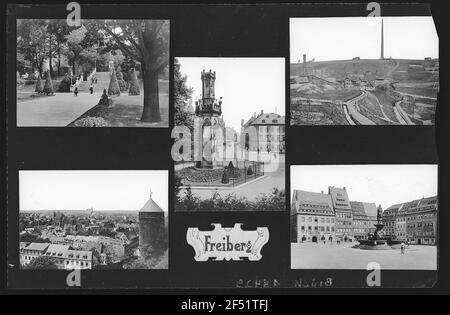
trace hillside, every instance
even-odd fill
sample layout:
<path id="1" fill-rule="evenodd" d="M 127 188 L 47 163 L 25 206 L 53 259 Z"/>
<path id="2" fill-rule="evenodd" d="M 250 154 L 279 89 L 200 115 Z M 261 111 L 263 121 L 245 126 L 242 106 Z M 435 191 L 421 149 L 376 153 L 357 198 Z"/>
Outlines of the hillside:
<path id="1" fill-rule="evenodd" d="M 334 113 L 345 109 L 345 107 L 339 110 L 341 102 L 347 103 L 358 96 L 362 91 L 366 91 L 362 97 L 349 105 L 376 124 L 396 124 L 403 123 L 426 124 L 434 123 L 437 95 L 439 91 L 439 60 L 375 59 L 377 60 L 351 60 L 307 62 L 305 72 L 304 64 L 300 63 L 291 64 L 290 82 L 291 110 L 295 107 L 294 124 L 330 124 L 332 120 L 337 124 L 342 124 L 341 119 L 334 119 L 325 108 L 335 105 Z M 312 108 L 308 100 L 320 105 Z M 317 113 L 313 120 L 312 112 Z"/>

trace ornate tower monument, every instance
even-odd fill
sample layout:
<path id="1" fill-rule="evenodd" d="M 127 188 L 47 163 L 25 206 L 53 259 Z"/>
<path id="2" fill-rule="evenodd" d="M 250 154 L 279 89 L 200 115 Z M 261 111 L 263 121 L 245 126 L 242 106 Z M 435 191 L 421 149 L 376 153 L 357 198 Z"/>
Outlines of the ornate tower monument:
<path id="1" fill-rule="evenodd" d="M 202 70 L 201 74 L 202 86 L 202 94 L 201 99 L 195 102 L 195 113 L 199 120 L 201 131 L 201 141 L 204 154 L 202 157 L 201 161 L 198 161 L 196 167 L 199 169 L 209 169 L 214 168 L 214 163 L 212 158 L 218 144 L 215 135 L 214 130 L 221 126 L 221 117 L 222 113 L 221 109 L 222 101 L 215 98 L 215 86 L 216 72 Z"/>
<path id="2" fill-rule="evenodd" d="M 380 59 L 384 59 L 384 29 L 383 20 L 382 18 L 381 31 L 381 54 Z"/>
<path id="3" fill-rule="evenodd" d="M 163 251 L 163 240 L 165 236 L 164 225 L 164 211 L 153 201 L 152 196 L 152 192 L 150 192 L 150 198 L 141 209 L 138 214 L 139 220 L 139 249 L 141 253 L 146 253 L 146 251 L 150 246 L 153 251 Z"/>

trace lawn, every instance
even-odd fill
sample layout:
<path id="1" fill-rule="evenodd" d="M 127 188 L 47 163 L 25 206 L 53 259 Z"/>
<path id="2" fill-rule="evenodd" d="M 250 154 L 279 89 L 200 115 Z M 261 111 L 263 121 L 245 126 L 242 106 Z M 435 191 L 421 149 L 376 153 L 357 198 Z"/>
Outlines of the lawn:
<path id="1" fill-rule="evenodd" d="M 83 114 L 75 121 L 68 125 L 70 127 L 77 127 L 76 122 L 81 119 L 87 117 L 102 117 L 106 122 L 108 127 L 168 127 L 168 94 L 160 94 L 160 112 L 162 121 L 157 123 L 145 123 L 140 121 L 143 109 L 143 95 L 134 96 L 130 96 L 126 94 L 122 94 L 121 96 L 114 98 L 112 107 L 108 107 L 97 105 Z"/>

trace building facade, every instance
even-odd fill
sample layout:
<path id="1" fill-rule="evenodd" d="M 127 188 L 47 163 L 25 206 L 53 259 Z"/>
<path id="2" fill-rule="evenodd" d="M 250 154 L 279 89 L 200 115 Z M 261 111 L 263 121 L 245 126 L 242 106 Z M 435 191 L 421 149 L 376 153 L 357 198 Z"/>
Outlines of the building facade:
<path id="1" fill-rule="evenodd" d="M 371 234 L 373 234 L 375 229 L 374 224 L 377 223 L 373 221 L 373 211 L 377 211 L 376 204 L 372 203 L 353 201 L 349 201 L 352 208 L 353 214 L 353 233 L 355 240 L 367 240 Z M 375 220 L 376 222 L 376 215 Z"/>
<path id="2" fill-rule="evenodd" d="M 437 201 L 437 197 L 432 197 L 428 198 L 423 198 L 417 201 L 414 207 L 410 208 L 406 216 L 406 241 L 407 241 L 413 244 L 422 245 L 435 245 L 437 242 L 437 209 L 438 205 Z"/>
<path id="3" fill-rule="evenodd" d="M 43 256 L 52 258 L 56 265 L 56 269 L 66 269 L 70 270 L 75 269 L 92 269 L 93 265 L 93 256 L 91 251 L 74 250 L 68 245 L 44 243 L 31 243 L 29 244 L 21 243 L 20 252 L 20 262 L 22 266 L 29 264 L 34 259 Z"/>
<path id="4" fill-rule="evenodd" d="M 384 224 L 383 231 L 383 235 L 387 237 L 394 237 L 399 238 L 397 234 L 396 235 L 397 227 L 397 216 L 398 212 L 402 205 L 403 204 L 396 204 L 394 205 L 389 207 L 384 211 L 383 212 L 382 216 L 383 226 Z"/>
<path id="5" fill-rule="evenodd" d="M 374 235 L 378 212 L 382 213 L 382 222 L 384 226 L 379 235 L 383 237 L 393 238 L 418 245 L 437 245 L 437 233 L 438 201 L 437 196 L 415 200 L 390 206 L 383 212 L 381 205 L 377 207 L 375 203 L 362 202 L 349 200 L 346 188 L 329 187 L 328 194 L 311 192 L 299 190 L 294 190 L 291 205 L 291 241 L 300 243 L 307 242 L 330 242 L 334 241 L 349 242 L 368 239 Z"/>
<path id="6" fill-rule="evenodd" d="M 285 152 L 285 117 L 274 113 L 265 113 L 261 110 L 259 115 L 254 114 L 247 122 L 241 121 L 241 144 L 244 149 L 256 152 L 264 152 L 271 153 L 269 152 L 281 153 Z"/>
<path id="7" fill-rule="evenodd" d="M 35 258 L 42 256 L 50 245 L 52 244 L 48 243 L 25 243 L 21 242 L 20 245 L 20 261 L 21 265 L 25 265 L 29 263 Z"/>
<path id="8" fill-rule="evenodd" d="M 322 243 L 330 243 L 336 241 L 335 226 L 336 218 L 332 206 L 331 197 L 326 194 L 295 190 L 293 197 L 291 209 L 291 241 L 301 243 L 305 242 Z"/>
<path id="9" fill-rule="evenodd" d="M 336 216 L 336 236 L 338 240 L 346 242 L 350 242 L 354 240 L 353 229 L 353 212 L 350 203 L 348 195 L 345 187 L 341 188 L 330 186 L 329 189 L 329 194 L 331 197 L 333 204 L 334 211 Z"/>

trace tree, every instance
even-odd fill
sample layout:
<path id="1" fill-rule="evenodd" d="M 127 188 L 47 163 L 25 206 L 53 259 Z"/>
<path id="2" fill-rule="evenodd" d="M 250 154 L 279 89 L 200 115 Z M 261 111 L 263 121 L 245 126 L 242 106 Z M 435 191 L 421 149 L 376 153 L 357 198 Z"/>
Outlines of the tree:
<path id="1" fill-rule="evenodd" d="M 25 234 L 20 235 L 20 242 L 39 243 L 50 243 L 49 239 L 46 238 L 46 239 L 41 238 L 39 235 L 27 233 L 23 233 Z"/>
<path id="2" fill-rule="evenodd" d="M 52 64 L 51 59 L 54 55 L 57 59 L 57 75 L 60 76 L 61 64 L 61 57 L 63 50 L 64 45 L 66 41 L 66 36 L 70 32 L 70 28 L 65 20 L 55 19 L 50 19 L 48 23 L 48 29 L 49 33 L 53 35 L 53 45 L 52 47 L 53 53 L 49 53 L 49 58 L 50 58 L 49 62 L 50 66 Z"/>
<path id="3" fill-rule="evenodd" d="M 141 70 L 143 79 L 144 95 L 144 101 L 141 121 L 146 122 L 160 122 L 161 118 L 159 106 L 159 98 L 158 75 L 162 73 L 169 63 L 169 21 L 165 20 L 147 20 L 143 21 L 131 20 L 105 20 L 103 27 L 105 31 L 117 44 L 121 48 L 122 52 L 141 64 Z"/>
<path id="4" fill-rule="evenodd" d="M 17 72 L 21 74 L 28 72 L 30 72 L 30 70 L 34 70 L 32 68 L 32 63 L 28 60 L 26 58 L 24 54 L 18 51 L 17 52 L 17 62 L 16 64 Z"/>
<path id="5" fill-rule="evenodd" d="M 120 89 L 117 80 L 116 74 L 114 68 L 113 71 L 111 75 L 110 82 L 108 89 L 108 96 L 120 96 Z"/>
<path id="6" fill-rule="evenodd" d="M 27 265 L 26 266 L 27 269 L 34 269 L 32 270 L 39 269 L 47 269 L 45 270 L 52 269 L 57 269 L 57 267 L 56 260 L 52 257 L 43 256 L 39 256 L 31 260 L 31 262 Z"/>
<path id="7" fill-rule="evenodd" d="M 43 87 L 44 89 L 40 75 L 39 74 L 36 82 L 35 92 L 40 93 L 44 92 L 43 91 Z"/>
<path id="8" fill-rule="evenodd" d="M 131 76 L 129 91 L 129 95 L 140 95 L 140 89 L 139 84 L 136 73 L 134 69 L 131 70 L 130 78 Z"/>
<path id="9" fill-rule="evenodd" d="M 48 53 L 45 39 L 47 31 L 47 27 L 44 20 L 25 19 L 23 20 L 17 20 L 17 52 L 23 55 L 24 59 L 30 62 L 32 67 L 38 70 L 40 76 L 42 77 L 43 73 L 43 65 L 46 58 L 48 57 Z"/>
<path id="10" fill-rule="evenodd" d="M 181 126 L 183 125 L 189 127 L 192 132 L 193 128 L 194 120 L 193 113 L 189 111 L 188 103 L 192 96 L 193 90 L 192 88 L 187 86 L 187 76 L 181 74 L 179 61 L 175 57 L 174 66 L 174 94 L 175 112 L 175 116 L 174 120 L 175 126 Z"/>
<path id="11" fill-rule="evenodd" d="M 67 44 L 66 53 L 69 62 L 72 66 L 72 70 L 73 74 L 77 74 L 77 67 L 79 64 L 81 59 L 81 55 L 84 49 L 82 42 L 86 35 L 87 30 L 85 26 L 83 25 L 78 28 L 73 30 L 65 37 Z"/>
<path id="12" fill-rule="evenodd" d="M 47 74 L 45 84 L 43 90 L 43 92 L 47 94 L 47 95 L 55 93 L 54 92 L 51 78 L 50 71 L 47 71 Z"/>

